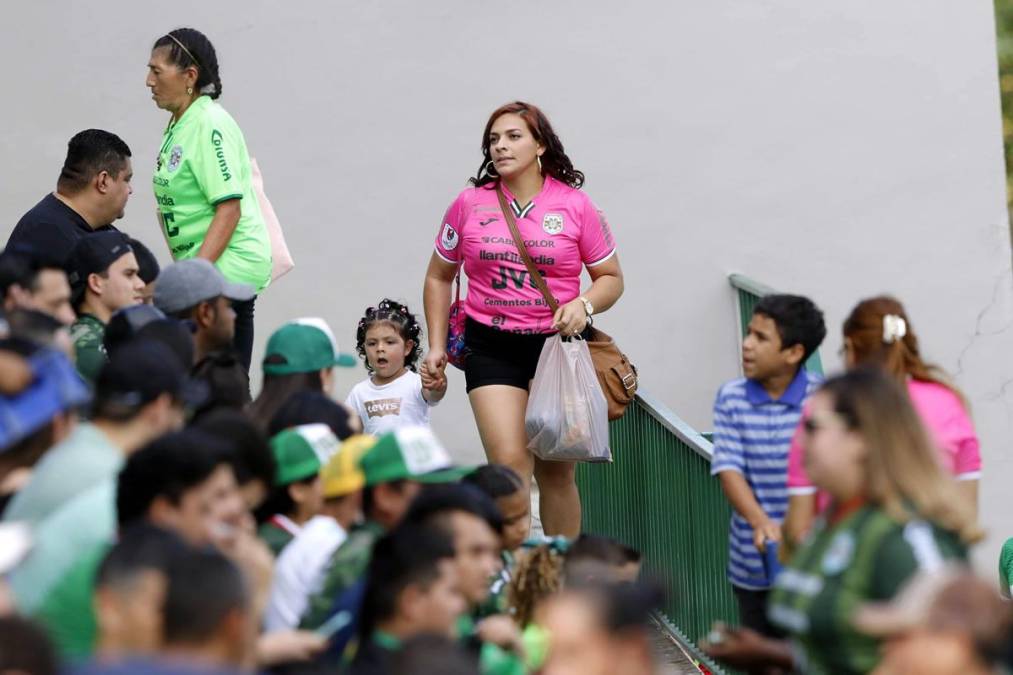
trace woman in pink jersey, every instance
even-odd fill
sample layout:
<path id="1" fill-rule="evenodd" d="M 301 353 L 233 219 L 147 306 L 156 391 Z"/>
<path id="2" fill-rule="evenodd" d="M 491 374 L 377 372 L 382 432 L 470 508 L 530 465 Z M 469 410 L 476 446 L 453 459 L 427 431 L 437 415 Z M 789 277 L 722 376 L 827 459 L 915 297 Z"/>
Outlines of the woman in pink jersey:
<path id="1" fill-rule="evenodd" d="M 542 523 L 547 534 L 577 535 L 580 528 L 580 505 L 572 463 L 535 460 L 527 448 L 524 420 L 529 388 L 544 340 L 551 334 L 578 335 L 588 327 L 591 315 L 609 309 L 623 293 L 623 279 L 612 234 L 602 213 L 581 190 L 584 174 L 574 169 L 550 123 L 538 107 L 515 101 L 496 110 L 487 122 L 482 139 L 483 159 L 472 185 L 455 199 L 442 220 L 425 280 L 424 302 L 430 348 L 423 369 L 442 375 L 447 363 L 446 344 L 453 278 L 462 264 L 469 283 L 466 304 L 466 386 L 488 460 L 512 467 L 529 484 L 533 474 L 539 485 Z M 502 189 L 529 253 L 560 305 L 555 315 L 545 303 L 518 252 L 497 196 Z M 587 268 L 592 284 L 581 294 L 580 275 Z"/>
<path id="2" fill-rule="evenodd" d="M 938 449 L 942 466 L 959 481 L 962 492 L 976 508 L 981 465 L 979 442 L 963 396 L 945 377 L 938 368 L 926 364 L 920 355 L 918 343 L 902 304 L 892 297 L 882 296 L 861 301 L 852 311 L 843 326 L 845 367 L 876 366 L 891 374 L 904 384 L 914 407 L 928 430 Z M 810 528 L 815 514 L 823 511 L 827 500 L 810 481 L 804 466 L 800 425 L 790 447 L 788 475 L 789 509 L 784 524 L 785 537 L 791 543 L 799 543 Z"/>

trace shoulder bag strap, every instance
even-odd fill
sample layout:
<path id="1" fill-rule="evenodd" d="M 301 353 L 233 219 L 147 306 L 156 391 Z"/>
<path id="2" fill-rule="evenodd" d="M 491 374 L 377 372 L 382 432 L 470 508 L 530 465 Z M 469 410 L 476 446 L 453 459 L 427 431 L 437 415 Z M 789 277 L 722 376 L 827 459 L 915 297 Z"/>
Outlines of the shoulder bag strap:
<path id="1" fill-rule="evenodd" d="M 525 245 L 512 212 L 501 189 L 498 186 L 496 190 L 501 210 L 509 228 L 516 247 L 526 267 L 529 274 L 553 313 L 557 311 L 559 304 L 552 295 L 542 275 L 536 268 Z"/>

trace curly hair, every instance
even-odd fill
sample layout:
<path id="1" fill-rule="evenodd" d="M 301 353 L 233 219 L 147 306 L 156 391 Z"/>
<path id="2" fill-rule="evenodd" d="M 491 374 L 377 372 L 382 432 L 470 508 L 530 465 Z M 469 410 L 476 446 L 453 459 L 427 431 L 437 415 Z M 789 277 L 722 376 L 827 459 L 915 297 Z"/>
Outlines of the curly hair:
<path id="1" fill-rule="evenodd" d="M 516 101 L 502 106 L 492 113 L 483 132 L 482 145 L 483 159 L 476 175 L 468 181 L 476 187 L 499 182 L 499 174 L 489 172 L 491 159 L 489 138 L 492 127 L 496 120 L 505 114 L 516 114 L 524 120 L 536 141 L 545 147 L 545 151 L 541 158 L 543 173 L 571 187 L 579 189 L 584 183 L 585 175 L 574 168 L 572 162 L 565 152 L 562 143 L 544 113 L 537 107 L 532 104 L 520 101 Z"/>
<path id="2" fill-rule="evenodd" d="M 405 342 L 412 341 L 412 348 L 405 359 L 405 366 L 409 369 L 417 372 L 417 363 L 421 354 L 421 338 L 422 330 L 416 316 L 409 311 L 406 305 L 384 297 L 376 307 L 368 307 L 363 317 L 358 324 L 356 335 L 356 351 L 363 360 L 367 371 L 372 373 L 373 369 L 366 357 L 365 345 L 366 333 L 374 324 L 385 323 L 391 325 Z"/>
<path id="3" fill-rule="evenodd" d="M 537 608 L 542 601 L 560 591 L 562 584 L 563 553 L 556 547 L 549 543 L 539 545 L 518 560 L 512 575 L 508 592 L 508 603 L 515 622 L 522 629 L 532 622 Z"/>

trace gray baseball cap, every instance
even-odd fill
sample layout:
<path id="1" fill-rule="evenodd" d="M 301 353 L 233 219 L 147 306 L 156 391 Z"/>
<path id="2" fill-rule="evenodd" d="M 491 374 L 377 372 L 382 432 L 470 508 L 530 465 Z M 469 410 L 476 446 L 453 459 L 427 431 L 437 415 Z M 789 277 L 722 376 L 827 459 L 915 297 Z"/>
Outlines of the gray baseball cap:
<path id="1" fill-rule="evenodd" d="M 200 258 L 194 258 L 176 262 L 162 269 L 157 279 L 154 296 L 154 305 L 168 315 L 193 307 L 202 302 L 221 296 L 237 301 L 246 301 L 255 297 L 255 290 L 252 286 L 228 282 L 217 268 L 210 261 Z"/>

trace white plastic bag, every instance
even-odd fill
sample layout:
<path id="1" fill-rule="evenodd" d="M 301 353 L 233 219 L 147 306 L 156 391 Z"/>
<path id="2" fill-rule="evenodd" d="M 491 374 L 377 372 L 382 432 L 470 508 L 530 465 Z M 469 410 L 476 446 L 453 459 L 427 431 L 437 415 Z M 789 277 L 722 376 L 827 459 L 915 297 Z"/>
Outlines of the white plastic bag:
<path id="1" fill-rule="evenodd" d="M 611 461 L 608 432 L 607 403 L 599 384 L 587 344 L 583 340 L 575 339 L 564 342 L 557 334 L 546 339 L 540 355 L 526 410 L 525 425 L 529 441 L 528 448 L 538 457 L 544 460 L 606 462 Z"/>

